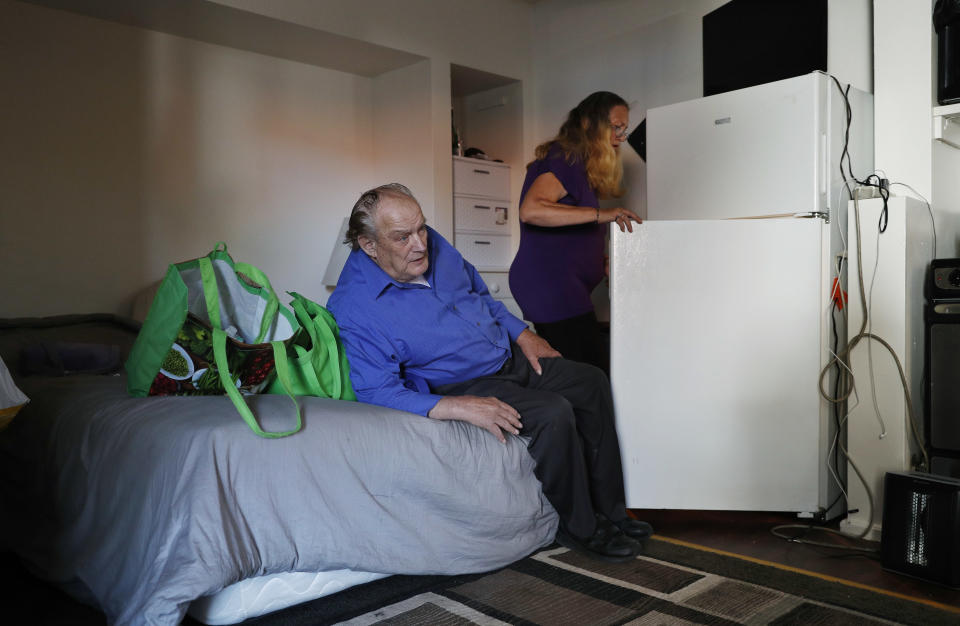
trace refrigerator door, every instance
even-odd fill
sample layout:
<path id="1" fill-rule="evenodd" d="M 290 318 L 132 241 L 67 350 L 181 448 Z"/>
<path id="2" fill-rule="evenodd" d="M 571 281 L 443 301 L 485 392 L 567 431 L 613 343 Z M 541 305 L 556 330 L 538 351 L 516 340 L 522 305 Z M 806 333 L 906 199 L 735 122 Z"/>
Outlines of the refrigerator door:
<path id="1" fill-rule="evenodd" d="M 611 374 L 625 477 L 626 503 L 629 508 L 651 508 L 817 512 L 827 446 L 822 446 L 825 419 L 817 391 L 827 307 L 824 296 L 823 245 L 829 228 L 821 219 L 784 219 L 758 220 L 699 220 L 644 222 L 632 234 L 611 230 Z"/>
<path id="2" fill-rule="evenodd" d="M 651 220 L 676 219 L 718 219 L 734 217 L 752 217 L 771 213 L 770 207 L 776 205 L 778 213 L 825 211 L 828 178 L 827 95 L 830 86 L 824 73 L 816 73 L 648 110 L 647 115 L 647 218 Z"/>

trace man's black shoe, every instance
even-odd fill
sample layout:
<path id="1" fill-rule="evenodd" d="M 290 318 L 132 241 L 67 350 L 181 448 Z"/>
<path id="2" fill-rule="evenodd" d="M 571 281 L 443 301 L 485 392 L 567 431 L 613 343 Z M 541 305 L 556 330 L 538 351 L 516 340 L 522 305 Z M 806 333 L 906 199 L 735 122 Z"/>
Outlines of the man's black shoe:
<path id="1" fill-rule="evenodd" d="M 598 523 L 594 533 L 590 538 L 582 539 L 576 537 L 562 529 L 558 530 L 556 538 L 557 542 L 569 549 L 583 552 L 592 557 L 609 562 L 625 562 L 633 559 L 642 549 L 641 545 L 635 540 L 628 537 L 610 523 Z"/>
<path id="2" fill-rule="evenodd" d="M 637 540 L 642 540 L 647 538 L 654 533 L 653 528 L 649 523 L 628 517 L 622 520 L 612 522 L 624 535 Z"/>

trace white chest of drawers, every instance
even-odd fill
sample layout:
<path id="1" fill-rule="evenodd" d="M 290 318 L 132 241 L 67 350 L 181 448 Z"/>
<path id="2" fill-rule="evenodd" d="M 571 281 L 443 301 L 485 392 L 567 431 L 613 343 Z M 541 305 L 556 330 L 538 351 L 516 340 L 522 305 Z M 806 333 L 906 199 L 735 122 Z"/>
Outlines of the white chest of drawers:
<path id="1" fill-rule="evenodd" d="M 512 258 L 511 232 L 512 204 L 510 198 L 510 166 L 503 163 L 453 156 L 454 183 L 454 245 L 468 261 L 480 271 L 493 297 L 504 302 L 515 315 L 522 317 L 520 311 L 509 290 L 508 273 Z"/>
<path id="2" fill-rule="evenodd" d="M 491 272 L 508 272 L 512 258 L 511 233 L 510 166 L 500 163 L 462 157 L 453 157 L 454 185 L 454 217 L 455 245 L 469 262 L 480 271 Z"/>

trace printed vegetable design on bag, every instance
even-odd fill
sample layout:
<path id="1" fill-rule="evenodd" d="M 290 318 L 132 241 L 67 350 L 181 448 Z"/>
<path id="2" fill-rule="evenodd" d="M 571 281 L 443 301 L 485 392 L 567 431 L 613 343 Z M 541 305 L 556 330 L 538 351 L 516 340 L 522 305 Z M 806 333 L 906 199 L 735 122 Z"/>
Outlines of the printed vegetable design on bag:
<path id="1" fill-rule="evenodd" d="M 149 395 L 208 395 L 222 393 L 218 370 L 214 358 L 211 332 L 195 315 L 189 313 L 171 348 L 162 361 L 160 370 L 154 379 L 149 390 Z M 227 352 L 229 369 L 235 378 L 238 390 L 245 394 L 260 393 L 266 385 L 268 377 L 274 369 L 274 355 L 271 346 L 262 344 L 254 346 L 229 338 L 233 348 Z"/>
<path id="2" fill-rule="evenodd" d="M 301 430 L 302 419 L 298 397 L 306 395 L 353 401 L 357 400 L 349 379 L 349 367 L 333 316 L 321 306 L 291 291 L 293 311 L 280 304 L 267 276 L 254 265 L 234 262 L 224 242 L 218 242 L 208 255 L 169 266 L 126 362 L 128 392 L 135 397 L 178 395 L 227 395 L 248 427 L 258 436 L 269 438 L 287 437 Z M 286 430 L 264 431 L 243 396 L 263 392 L 289 396 L 296 423 Z"/>

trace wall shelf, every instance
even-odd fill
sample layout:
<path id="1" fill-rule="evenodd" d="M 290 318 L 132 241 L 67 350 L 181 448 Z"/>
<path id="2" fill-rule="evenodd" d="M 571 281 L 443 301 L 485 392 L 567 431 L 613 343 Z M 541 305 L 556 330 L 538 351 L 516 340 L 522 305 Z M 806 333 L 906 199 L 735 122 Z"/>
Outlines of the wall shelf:
<path id="1" fill-rule="evenodd" d="M 960 103 L 933 107 L 933 132 L 934 138 L 957 149 L 960 149 Z"/>

